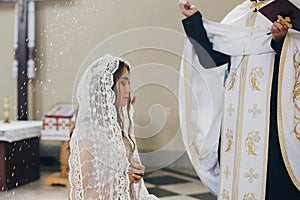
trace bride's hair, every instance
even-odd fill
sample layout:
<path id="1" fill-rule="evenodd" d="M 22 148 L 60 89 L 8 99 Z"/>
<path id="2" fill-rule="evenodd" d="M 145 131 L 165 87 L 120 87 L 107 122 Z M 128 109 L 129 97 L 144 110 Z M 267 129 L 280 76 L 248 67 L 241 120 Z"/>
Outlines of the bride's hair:
<path id="1" fill-rule="evenodd" d="M 130 69 L 128 65 L 126 65 L 123 61 L 119 61 L 118 69 L 117 69 L 113 75 L 113 79 L 114 83 L 112 87 L 112 88 L 115 93 L 117 102 L 118 98 L 119 91 L 117 91 L 117 89 L 116 84 L 123 74 L 125 69 L 127 69 L 128 73 L 130 73 Z M 121 130 L 123 138 L 128 139 L 124 134 L 124 125 L 123 112 L 121 108 L 121 107 L 116 106 L 117 114 L 117 120 Z M 132 122 L 129 114 L 130 108 L 131 94 L 129 94 L 129 96 L 127 104 L 127 115 L 129 122 L 129 124 L 127 132 L 130 133 L 131 133 L 132 126 Z M 128 136 L 130 140 L 129 142 L 132 144 L 131 147 L 131 151 L 133 152 L 136 146 L 130 134 L 128 134 Z"/>

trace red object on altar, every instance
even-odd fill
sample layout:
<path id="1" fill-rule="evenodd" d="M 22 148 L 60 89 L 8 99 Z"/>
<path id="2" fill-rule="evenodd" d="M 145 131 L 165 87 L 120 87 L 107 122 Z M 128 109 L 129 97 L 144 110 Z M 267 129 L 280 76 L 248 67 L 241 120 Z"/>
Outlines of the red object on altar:
<path id="1" fill-rule="evenodd" d="M 76 114 L 77 112 L 78 106 L 77 104 L 65 103 L 57 103 L 51 108 L 49 112 L 46 113 L 42 120 L 42 139 L 51 140 L 68 140 L 69 138 L 71 124 L 75 119 Z"/>

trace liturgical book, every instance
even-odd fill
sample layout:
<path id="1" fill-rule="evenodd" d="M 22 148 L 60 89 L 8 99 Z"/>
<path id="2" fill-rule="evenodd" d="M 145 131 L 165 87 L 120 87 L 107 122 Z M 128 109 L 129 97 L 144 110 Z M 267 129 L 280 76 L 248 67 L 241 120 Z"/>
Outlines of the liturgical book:
<path id="1" fill-rule="evenodd" d="M 288 0 L 276 0 L 259 9 L 258 11 L 261 13 L 271 21 L 274 22 L 278 19 L 278 16 L 280 19 L 280 16 L 290 24 L 293 26 L 291 28 L 296 30 L 299 31 L 300 31 L 300 11 L 298 7 L 294 4 Z"/>

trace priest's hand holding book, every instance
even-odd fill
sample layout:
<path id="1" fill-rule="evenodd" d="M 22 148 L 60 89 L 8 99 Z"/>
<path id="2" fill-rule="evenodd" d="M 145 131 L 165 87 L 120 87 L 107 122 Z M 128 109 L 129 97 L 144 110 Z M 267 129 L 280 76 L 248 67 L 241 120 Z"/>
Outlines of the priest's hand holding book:
<path id="1" fill-rule="evenodd" d="M 280 41 L 281 39 L 285 37 L 288 31 L 288 28 L 282 21 L 278 20 L 276 21 L 275 21 L 272 25 L 270 29 L 270 33 L 272 34 L 272 39 L 276 41 Z"/>
<path id="2" fill-rule="evenodd" d="M 274 0 L 273 2 L 269 3 L 258 10 L 259 12 L 272 22 L 274 22 L 270 29 L 270 32 L 266 34 L 272 34 L 272 39 L 276 41 L 278 41 L 282 38 L 284 38 L 287 33 L 288 29 L 289 28 L 293 29 L 296 31 L 300 31 L 300 11 L 298 7 L 292 2 L 288 0 Z"/>

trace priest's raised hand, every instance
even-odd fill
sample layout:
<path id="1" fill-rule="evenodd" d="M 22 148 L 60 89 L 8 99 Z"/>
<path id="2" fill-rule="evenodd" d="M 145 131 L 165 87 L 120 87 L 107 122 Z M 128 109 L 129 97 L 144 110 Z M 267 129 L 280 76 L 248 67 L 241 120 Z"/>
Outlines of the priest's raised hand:
<path id="1" fill-rule="evenodd" d="M 178 4 L 179 8 L 184 16 L 189 17 L 196 13 L 198 11 L 197 8 L 188 2 L 182 1 L 181 0 Z"/>

